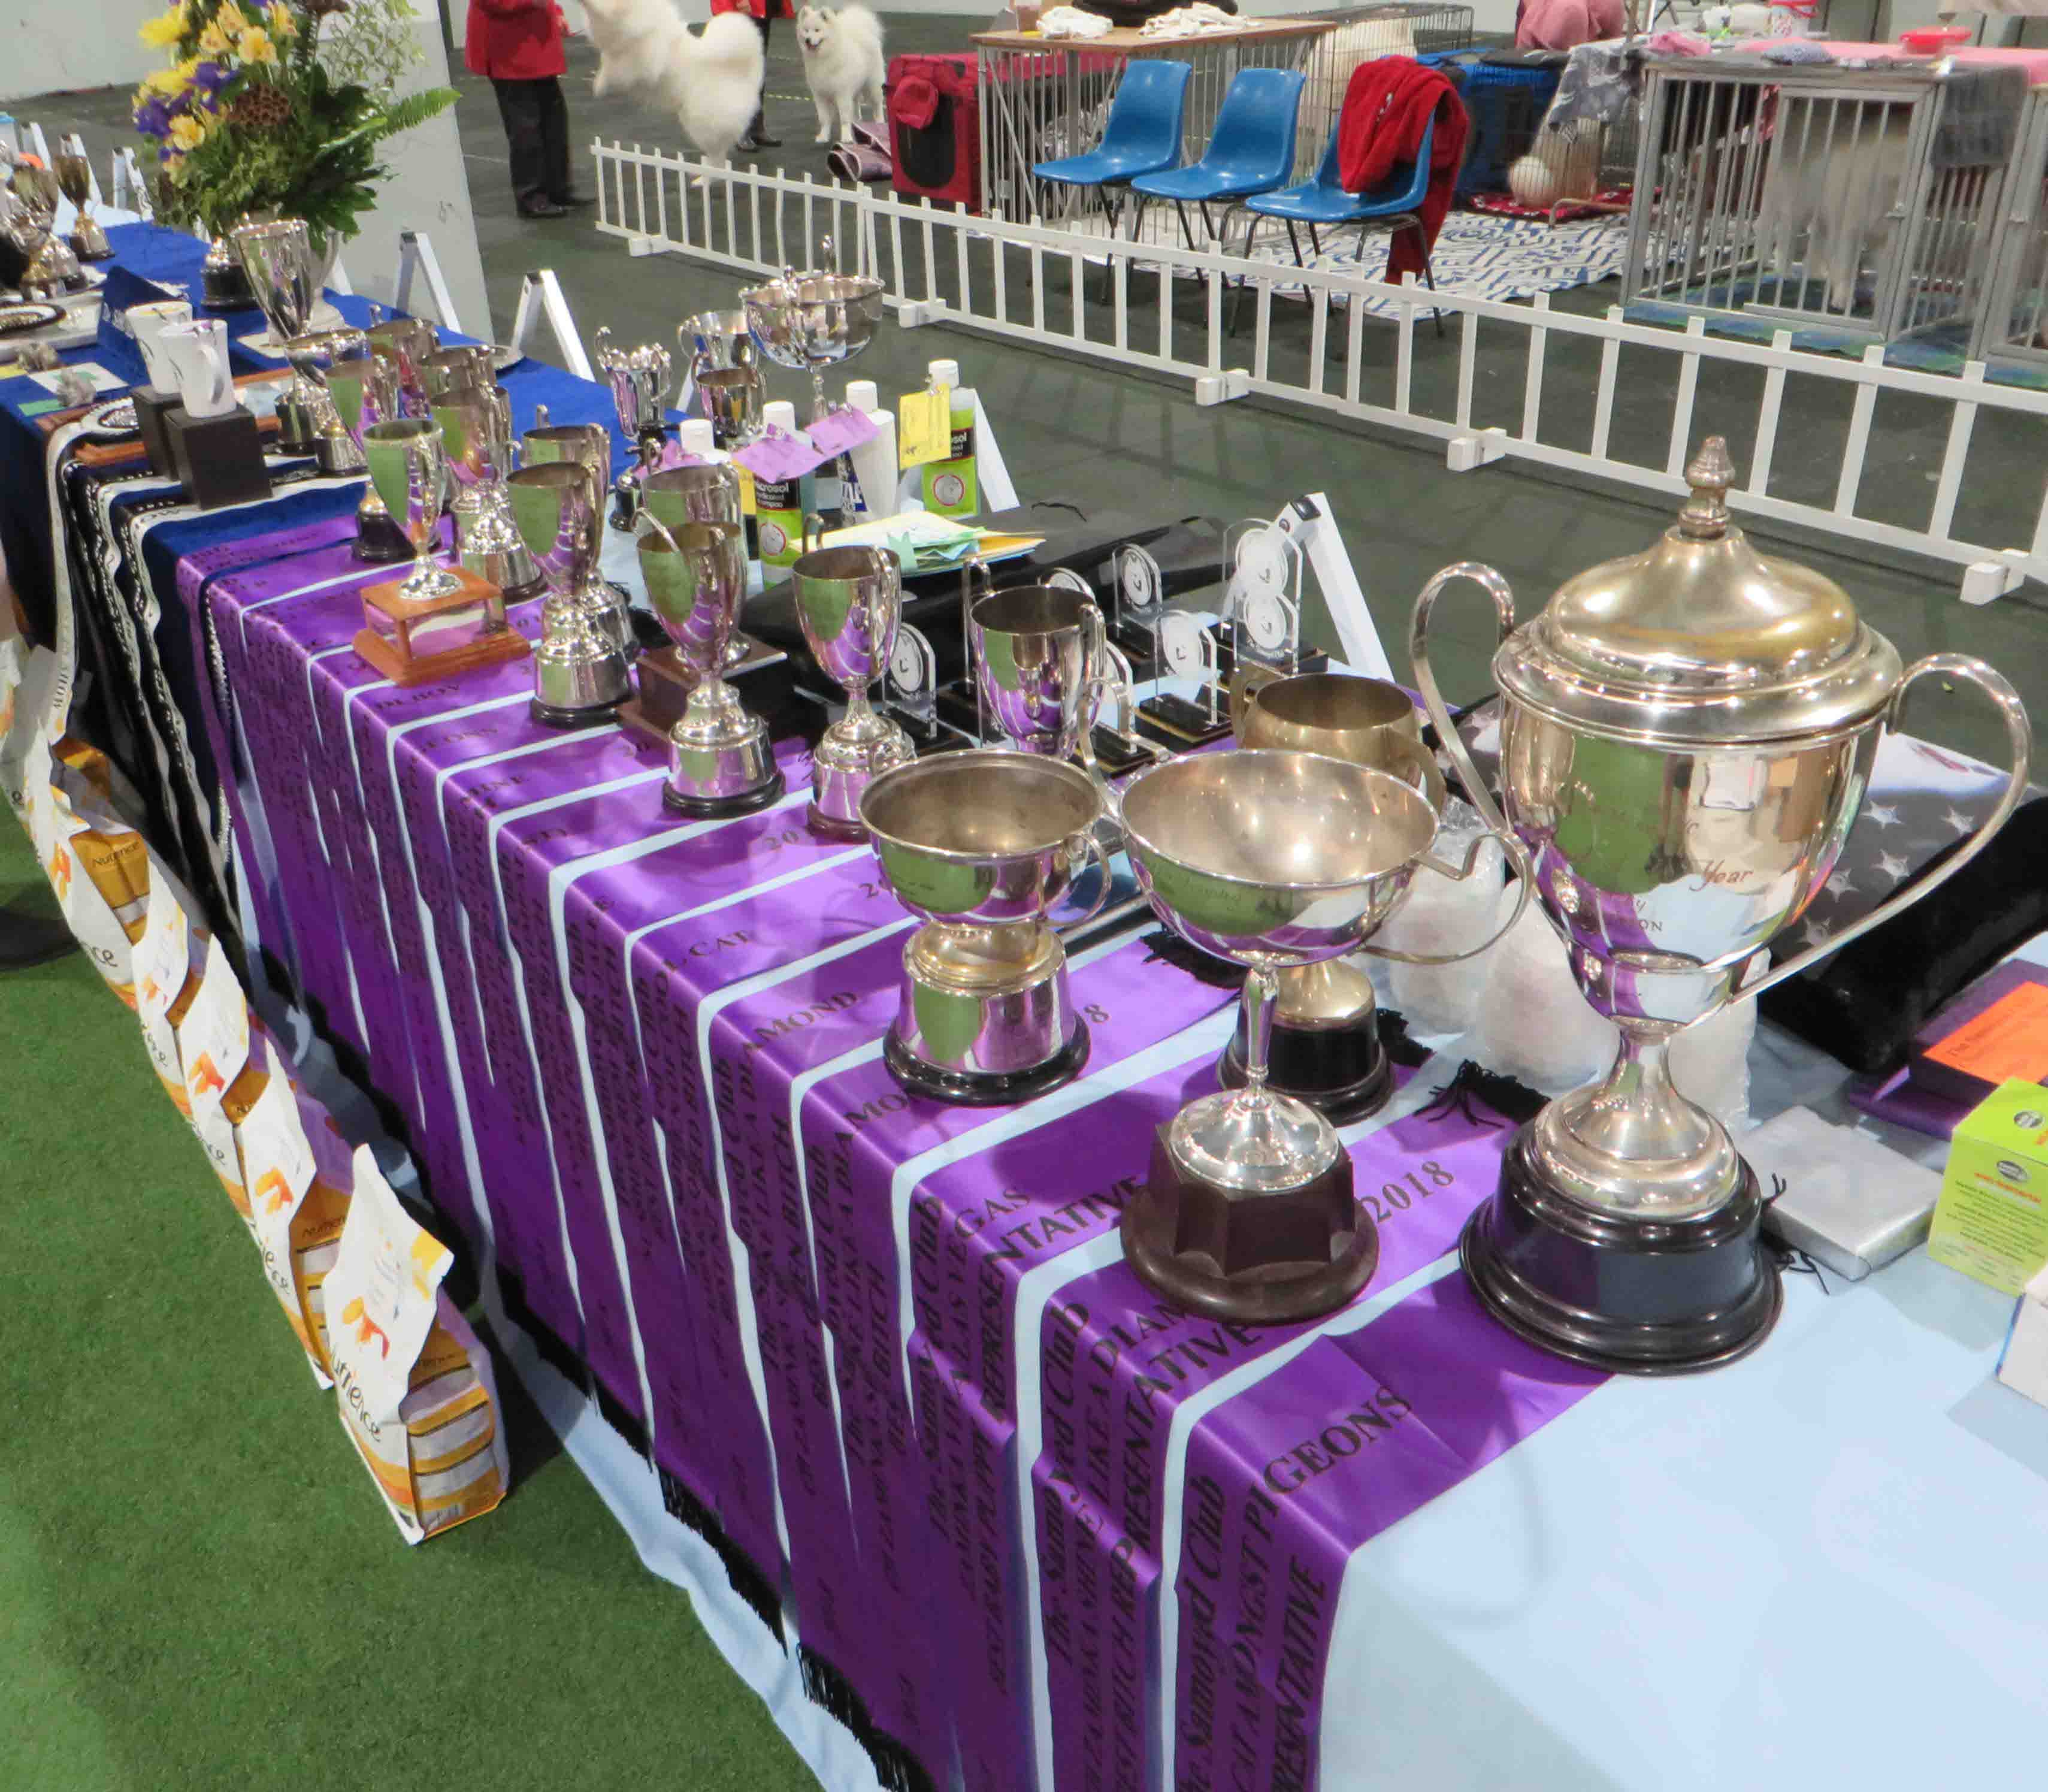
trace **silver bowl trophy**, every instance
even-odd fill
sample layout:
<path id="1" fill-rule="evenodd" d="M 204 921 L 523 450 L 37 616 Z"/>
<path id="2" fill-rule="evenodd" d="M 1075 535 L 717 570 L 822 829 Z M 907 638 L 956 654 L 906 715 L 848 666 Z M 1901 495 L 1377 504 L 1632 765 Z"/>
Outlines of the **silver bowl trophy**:
<path id="1" fill-rule="evenodd" d="M 915 757 L 913 747 L 902 728 L 872 708 L 868 688 L 888 665 L 902 615 L 902 592 L 899 561 L 889 550 L 861 545 L 822 547 L 807 527 L 806 551 L 790 568 L 791 584 L 804 638 L 821 671 L 848 693 L 845 713 L 828 727 L 813 752 L 813 797 L 807 816 L 814 832 L 848 840 L 863 837 L 860 801 L 867 785 L 878 775 Z"/>
<path id="2" fill-rule="evenodd" d="M 417 603 L 448 595 L 461 588 L 461 581 L 438 563 L 434 553 L 449 479 L 445 446 L 440 426 L 431 419 L 405 418 L 373 424 L 363 431 L 363 447 L 370 478 L 386 508 L 411 547 L 415 564 L 397 593 L 405 602 Z"/>
<path id="3" fill-rule="evenodd" d="M 456 529 L 459 557 L 464 567 L 499 589 L 507 603 L 522 602 L 540 594 L 545 584 L 517 529 L 505 481 L 517 464 L 510 394 L 495 385 L 483 388 L 455 387 L 435 404 L 433 416 L 442 431 L 456 492 L 451 510 Z"/>
<path id="4" fill-rule="evenodd" d="M 707 373 L 746 370 L 758 374 L 759 350 L 753 338 L 747 312 L 744 309 L 703 312 L 685 318 L 677 330 L 677 356 L 681 367 L 674 408 L 686 413 L 691 410 L 700 381 Z"/>
<path id="5" fill-rule="evenodd" d="M 378 352 L 367 332 L 359 332 L 363 347 L 343 346 L 331 357 L 323 376 L 338 422 L 361 450 L 367 431 L 375 425 L 402 417 L 398 363 L 391 355 Z M 387 564 L 412 557 L 412 546 L 383 502 L 374 480 L 368 483 L 356 512 L 355 558 L 370 564 Z"/>
<path id="6" fill-rule="evenodd" d="M 601 423 L 550 425 L 544 408 L 537 412 L 539 421 L 520 437 L 521 456 L 524 466 L 571 462 L 584 469 L 598 495 L 599 529 L 598 545 L 568 595 L 582 605 L 594 629 L 630 659 L 638 651 L 625 595 L 599 576 L 598 564 L 601 552 L 603 498 L 610 486 L 612 447 L 611 432 Z"/>
<path id="7" fill-rule="evenodd" d="M 785 789 L 784 775 L 774 761 L 766 725 L 747 711 L 721 674 L 727 649 L 746 593 L 747 567 L 743 526 L 736 520 L 684 522 L 670 528 L 644 507 L 634 526 L 640 564 L 653 611 L 694 683 L 682 716 L 669 731 L 670 774 L 663 791 L 664 806 L 677 813 L 705 817 L 723 817 L 754 812 L 778 800 Z"/>
<path id="8" fill-rule="evenodd" d="M 778 366 L 810 374 L 813 389 L 813 421 L 825 418 L 835 407 L 825 393 L 824 371 L 859 355 L 868 346 L 885 314 L 883 283 L 877 277 L 828 271 L 834 253 L 828 237 L 820 246 L 828 270 L 801 273 L 789 269 L 782 277 L 742 293 L 739 297 L 759 352 Z M 851 526 L 855 484 L 849 456 L 838 456 L 841 522 Z"/>
<path id="9" fill-rule="evenodd" d="M 884 1039 L 884 1061 L 901 1085 L 914 1094 L 968 1106 L 1021 1102 L 1072 1080 L 1085 1064 L 1090 1047 L 1087 1023 L 1072 1001 L 1061 932 L 1085 923 L 1099 910 L 1110 886 L 1104 865 L 1092 906 L 1057 926 L 1049 914 L 1082 867 L 1103 852 L 1092 828 L 1098 812 L 1096 789 L 1083 772 L 1057 761 L 1020 752 L 980 749 L 937 754 L 883 772 L 866 787 L 859 810 L 885 880 L 903 906 L 923 920 L 904 948 L 899 1010 Z"/>
<path id="10" fill-rule="evenodd" d="M 1395 909 L 1437 833 L 1437 816 L 1418 791 L 1391 774 L 1303 752 L 1244 750 L 1181 758 L 1139 773 L 1123 793 L 1123 821 L 1131 863 L 1154 910 L 1173 930 L 1197 948 L 1244 967 L 1245 1084 L 1193 1100 L 1158 1131 L 1146 1185 L 1126 1203 L 1121 1227 L 1127 1256 L 1142 1279 L 1186 1310 L 1262 1323 L 1306 1318 L 1340 1305 L 1369 1281 L 1379 1255 L 1373 1222 L 1353 1194 L 1351 1159 L 1329 1120 L 1310 1105 L 1268 1086 L 1267 1045 L 1280 972 L 1339 957 L 1358 948 Z"/>
<path id="11" fill-rule="evenodd" d="M 420 385 L 430 405 L 438 403 L 456 392 L 487 390 L 496 386 L 495 351 L 488 344 L 465 344 L 438 349 L 424 357 L 419 365 Z"/>
<path id="12" fill-rule="evenodd" d="M 276 342 L 281 345 L 308 332 L 315 303 L 318 300 L 317 266 L 308 225 L 301 219 L 284 219 L 237 225 L 227 234 Z M 326 392 L 294 367 L 293 377 L 276 402 L 281 450 L 289 454 L 313 453 L 325 421 Z"/>
<path id="13" fill-rule="evenodd" d="M 1383 1104 L 1392 1089 L 1391 1064 L 1379 1038 L 1376 1001 L 1371 978 L 1355 964 L 1340 957 L 1279 972 L 1268 1058 L 1270 1085 L 1308 1102 L 1340 1126 L 1365 1117 Z M 1420 715 L 1406 692 L 1384 681 L 1316 672 L 1271 681 L 1248 692 L 1235 731 L 1243 747 L 1312 752 L 1390 773 L 1417 787 L 1440 818 L 1447 799 L 1443 777 L 1422 742 Z M 1220 1065 L 1220 1078 L 1228 1087 L 1243 1081 L 1246 1037 L 1241 1026 Z M 1491 941 L 1451 957 L 1410 954 L 1365 942 L 1360 951 L 1408 963 L 1448 964 L 1487 949 Z"/>
<path id="14" fill-rule="evenodd" d="M 1709 439 L 1685 474 L 1693 491 L 1674 527 L 1647 553 L 1599 565 L 1561 586 L 1542 614 L 1518 629 L 1509 588 L 1490 568 L 1462 563 L 1437 574 L 1415 603 L 1412 645 L 1416 681 L 1468 794 L 1492 825 L 1512 828 L 1534 859 L 1537 894 L 1588 1001 L 1621 1029 L 1619 1053 L 1605 1080 L 1554 1100 L 1514 1136 L 1495 1193 L 1472 1215 L 1460 1244 L 1464 1269 L 1484 1304 L 1514 1331 L 1557 1354 L 1612 1370 L 1655 1374 L 1708 1368 L 1744 1356 L 1768 1334 L 1782 1304 L 1778 1270 L 1759 1239 L 1759 1182 L 1720 1122 L 1672 1086 L 1666 1059 L 1671 1037 L 1742 995 L 1756 995 L 1899 913 L 1967 865 L 2011 813 L 2028 775 L 2031 731 L 2014 688 L 1980 661 L 1938 653 L 1906 667 L 1833 583 L 1809 568 L 1759 555 L 1731 522 L 1724 498 L 1735 472 L 1722 440 Z M 1791 926 L 1831 875 L 1861 803 L 1875 752 L 1911 686 L 1925 677 L 1978 685 L 2004 720 L 2013 759 L 2006 791 L 1984 822 L 1915 884 L 1748 983 L 1739 981 L 1754 956 Z M 1501 700 L 1502 816 L 1443 706 L 1426 650 L 1433 608 L 1441 590 L 1459 578 L 1476 580 L 1493 599 L 1503 638 L 1492 665 Z"/>
<path id="15" fill-rule="evenodd" d="M 571 459 L 535 463 L 530 460 L 506 480 L 514 526 L 549 592 L 542 611 L 542 639 L 534 652 L 535 688 L 529 710 L 534 720 L 554 727 L 579 727 L 609 721 L 631 691 L 626 657 L 616 642 L 596 629 L 580 594 L 594 573 L 603 530 L 603 484 L 581 461 Z"/>
<path id="16" fill-rule="evenodd" d="M 673 363 L 667 348 L 648 343 L 626 351 L 611 347 L 608 326 L 597 330 L 593 343 L 599 372 L 611 392 L 620 426 L 639 456 L 640 466 L 622 471 L 615 484 L 612 521 L 615 527 L 630 527 L 638 507 L 640 487 L 646 476 L 657 468 L 666 444 L 665 407 Z"/>
<path id="17" fill-rule="evenodd" d="M 61 193 L 74 204 L 76 214 L 68 245 L 80 262 L 109 259 L 114 253 L 103 227 L 92 215 L 93 182 L 90 161 L 82 138 L 75 134 L 62 141 L 62 146 L 53 157 L 53 172 Z"/>

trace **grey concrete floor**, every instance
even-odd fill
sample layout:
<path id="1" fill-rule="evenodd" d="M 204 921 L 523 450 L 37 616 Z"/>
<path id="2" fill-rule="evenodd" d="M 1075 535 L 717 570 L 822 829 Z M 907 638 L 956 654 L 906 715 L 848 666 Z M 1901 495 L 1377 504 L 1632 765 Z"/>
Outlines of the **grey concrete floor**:
<path id="1" fill-rule="evenodd" d="M 858 367 L 889 395 L 921 384 L 929 358 L 952 355 L 980 393 L 1023 495 L 1177 515 L 1270 516 L 1297 491 L 1328 491 L 1394 665 L 1405 667 L 1407 611 L 1416 588 L 1443 563 L 1469 557 L 1497 564 L 1516 587 L 1526 617 L 1561 580 L 1599 560 L 1642 549 L 1669 520 L 1670 506 L 1499 465 L 1464 475 L 1447 471 L 1440 448 L 1278 405 L 1246 401 L 1200 409 L 1185 386 L 977 333 L 935 326 L 913 332 L 886 328 Z M 541 266 L 556 270 L 585 335 L 607 323 L 622 339 L 669 341 L 683 316 L 729 303 L 739 282 L 730 271 L 674 256 L 634 260 L 581 214 L 557 222 L 518 219 L 508 187 L 504 141 L 488 83 L 463 74 L 458 117 L 497 333 L 507 332 L 522 275 Z M 1754 531 L 1766 548 L 1823 568 L 1908 657 L 1941 649 L 1978 654 L 2001 668 L 2048 718 L 2048 656 L 2042 655 L 2044 595 L 2034 587 L 1983 609 L 1961 606 L 1951 568 L 1775 528 Z M 2048 433 L 1984 414 L 1957 532 L 2001 545 L 2025 544 L 2042 501 Z M 1878 405 L 1866 477 L 1876 515 L 1925 518 L 1948 425 L 1948 407 L 1887 396 Z M 1848 405 L 1844 388 L 1796 377 L 1787 383 L 1773 493 L 1829 502 Z M 673 121 L 626 99 L 594 98 L 595 52 L 576 43 L 567 80 L 579 184 L 594 188 L 591 138 L 676 146 Z M 768 121 L 785 147 L 756 160 L 825 173 L 791 26 L 778 21 L 770 60 Z M 1671 422 L 1672 381 L 1646 351 L 1623 351 L 1614 446 L 1658 460 Z M 1544 382 L 1545 439 L 1583 446 L 1588 433 L 1597 361 L 1553 339 Z M 1727 433 L 1740 460 L 1748 451 L 1761 376 L 1705 369 L 1699 383 L 1694 433 Z M 18 103 L 17 114 L 84 130 L 97 157 L 126 136 L 126 93 L 110 90 Z M 1995 758 L 2000 736 L 1982 705 L 1962 695 L 1919 696 L 1909 718 L 1915 731 Z M 1480 694 L 1490 643 L 1476 597 L 1446 613 L 1441 675 L 1454 696 Z M 1519 419 L 1522 378 L 1520 351 L 1482 333 L 1477 388 L 1481 405 Z M 1456 374 L 1456 336 L 1416 332 L 1415 396 L 1446 414 Z M 888 20 L 890 52 L 961 48 L 983 18 L 901 14 Z M 1560 308 L 1597 311 L 1619 299 L 1616 281 L 1556 296 Z M 1368 328 L 1368 378 L 1391 378 L 1393 332 Z M 1275 364 L 1306 353 L 1307 322 L 1297 316 L 1276 329 Z M 799 380 L 776 375 L 778 395 L 801 398 Z"/>

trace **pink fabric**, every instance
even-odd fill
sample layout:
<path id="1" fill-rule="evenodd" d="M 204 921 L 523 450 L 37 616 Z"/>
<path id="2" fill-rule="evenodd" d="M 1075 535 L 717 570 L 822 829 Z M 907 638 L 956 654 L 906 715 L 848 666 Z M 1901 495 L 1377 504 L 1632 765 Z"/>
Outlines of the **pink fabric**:
<path id="1" fill-rule="evenodd" d="M 1526 0 L 1517 22 L 1516 47 L 1563 51 L 1587 42 L 1621 36 L 1626 28 L 1622 0 Z"/>

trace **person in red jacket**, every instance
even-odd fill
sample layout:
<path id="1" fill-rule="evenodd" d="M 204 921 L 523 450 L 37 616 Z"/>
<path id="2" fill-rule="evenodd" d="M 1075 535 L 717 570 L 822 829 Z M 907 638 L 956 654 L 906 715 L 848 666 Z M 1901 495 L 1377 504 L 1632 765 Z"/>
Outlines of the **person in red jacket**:
<path id="1" fill-rule="evenodd" d="M 465 44 L 465 66 L 491 80 L 508 142 L 512 184 L 519 215 L 526 218 L 559 218 L 568 208 L 592 203 L 572 191 L 570 179 L 568 111 L 559 80 L 566 68 L 564 45 L 565 22 L 556 0 L 468 0 Z"/>
<path id="2" fill-rule="evenodd" d="M 735 147 L 743 152 L 782 146 L 782 141 L 768 136 L 765 123 L 765 92 L 770 26 L 774 17 L 793 18 L 796 14 L 793 0 L 711 0 L 711 10 L 714 14 L 742 10 L 751 16 L 761 37 L 764 60 L 762 93 L 748 132 Z"/>

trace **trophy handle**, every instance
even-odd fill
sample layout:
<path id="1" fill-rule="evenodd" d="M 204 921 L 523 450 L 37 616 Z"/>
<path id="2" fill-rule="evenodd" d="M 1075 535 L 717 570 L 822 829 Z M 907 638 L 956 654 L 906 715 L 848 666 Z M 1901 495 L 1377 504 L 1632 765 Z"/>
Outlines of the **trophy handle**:
<path id="1" fill-rule="evenodd" d="M 1500 840 L 1516 876 L 1516 899 L 1509 917 L 1483 942 L 1464 951 L 1446 954 L 1413 953 L 1363 942 L 1356 949 L 1389 960 L 1418 966 L 1445 966 L 1472 958 L 1490 948 L 1517 924 L 1527 906 L 1534 882 L 1533 867 L 1523 844 L 1511 832 L 1495 835 Z M 1418 862 L 1455 882 L 1463 882 L 1472 875 L 1482 838 L 1475 836 L 1468 848 L 1462 867 L 1454 868 L 1426 850 L 1418 856 Z"/>
<path id="2" fill-rule="evenodd" d="M 2031 731 L 2022 700 L 2012 685 L 1989 665 L 1972 656 L 1938 652 L 1922 657 L 1908 668 L 1885 713 L 1885 727 L 1896 732 L 1907 692 L 1917 681 L 1929 675 L 1954 678 L 1976 684 L 1990 697 L 2005 723 L 2011 757 L 2007 783 L 1992 812 L 1951 857 L 1909 890 L 1900 890 L 1855 921 L 1779 965 L 1739 991 L 1743 999 L 1755 996 L 1892 917 L 1958 872 L 1983 850 L 2015 810 L 2025 789 L 2031 766 Z"/>
<path id="3" fill-rule="evenodd" d="M 1434 604 L 1445 587 L 1458 580 L 1469 579 L 1493 598 L 1502 642 L 1505 642 L 1515 627 L 1514 597 L 1507 580 L 1496 570 L 1480 562 L 1459 562 L 1442 568 L 1425 585 L 1416 600 L 1412 615 L 1410 649 L 1416 683 L 1442 746 L 1465 787 L 1467 797 L 1494 832 L 1506 840 L 1511 837 L 1511 829 L 1476 766 L 1441 697 L 1429 658 L 1427 644 Z"/>
<path id="4" fill-rule="evenodd" d="M 1070 862 L 1078 860 L 1084 866 L 1088 858 L 1093 857 L 1103 873 L 1096 899 L 1082 913 L 1061 921 L 1054 921 L 1048 915 L 1048 922 L 1056 933 L 1064 934 L 1090 922 L 1100 913 L 1110 894 L 1112 881 L 1107 855 L 1100 839 L 1092 831 L 1084 829 L 1069 837 L 1065 846 Z"/>
<path id="5" fill-rule="evenodd" d="M 808 554 L 822 547 L 824 531 L 824 520 L 820 513 L 807 513 L 803 519 L 802 534 L 802 553 Z"/>
<path id="6" fill-rule="evenodd" d="M 636 510 L 630 530 L 637 541 L 648 531 L 658 534 L 671 552 L 681 554 L 680 546 L 670 530 L 643 505 Z"/>

